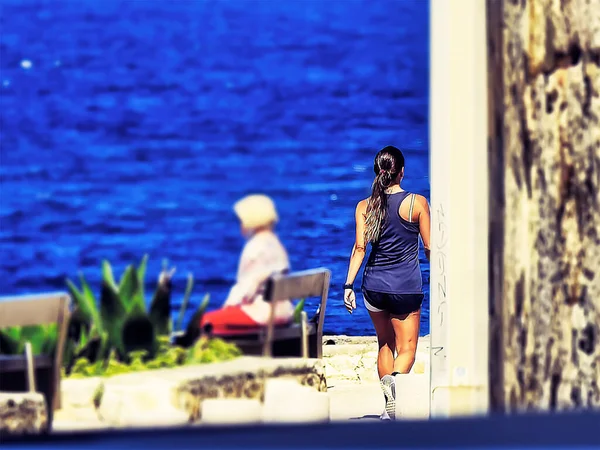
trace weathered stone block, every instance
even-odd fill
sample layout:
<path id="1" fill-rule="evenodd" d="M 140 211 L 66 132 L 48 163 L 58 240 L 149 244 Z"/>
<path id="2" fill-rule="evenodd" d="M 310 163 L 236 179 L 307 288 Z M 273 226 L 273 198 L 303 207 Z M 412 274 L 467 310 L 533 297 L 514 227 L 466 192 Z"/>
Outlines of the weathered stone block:
<path id="1" fill-rule="evenodd" d="M 330 419 L 330 408 L 329 397 L 326 393 L 317 391 L 301 385 L 293 379 L 268 379 L 265 384 L 265 394 L 263 410 L 263 421 L 267 423 L 303 423 L 328 422 Z"/>
<path id="2" fill-rule="evenodd" d="M 202 373 L 194 373 L 192 368 L 184 368 L 187 372 L 187 379 L 181 379 L 174 392 L 174 401 L 177 407 L 186 411 L 189 415 L 191 422 L 201 418 L 201 405 L 203 400 L 213 398 L 246 398 L 264 400 L 264 392 L 265 380 L 269 378 L 288 378 L 320 392 L 326 392 L 327 388 L 323 361 L 317 359 L 285 358 L 277 359 L 244 357 L 230 362 L 205 367 Z"/>
<path id="3" fill-rule="evenodd" d="M 327 390 L 323 360 L 294 358 L 278 359 L 243 357 L 227 362 L 148 371 L 103 378 L 63 381 L 63 410 L 60 415 L 71 420 L 86 411 L 90 425 L 89 411 L 93 411 L 104 424 L 108 427 L 182 425 L 194 422 L 201 418 L 203 402 L 208 399 L 254 399 L 263 402 L 265 380 L 269 378 L 286 378 L 315 391 L 323 392 Z"/>
<path id="4" fill-rule="evenodd" d="M 131 427 L 183 425 L 189 423 L 189 415 L 184 411 L 175 407 L 172 401 L 172 392 L 175 385 L 168 380 L 153 377 L 150 372 L 140 377 L 140 373 L 137 377 L 130 376 L 116 377 L 104 381 L 104 386 L 97 410 L 99 417 L 108 425 L 114 427 Z"/>
<path id="5" fill-rule="evenodd" d="M 428 419 L 430 415 L 430 389 L 429 374 L 419 373 L 411 373 L 409 374 L 403 374 L 395 376 L 396 402 L 396 419 Z"/>
<path id="6" fill-rule="evenodd" d="M 237 425 L 244 424 L 258 424 L 262 422 L 263 408 L 263 404 L 258 399 L 228 398 L 220 398 L 216 399 L 207 399 L 202 401 L 202 424 L 216 424 L 220 425 L 229 424 L 233 424 Z"/>
<path id="7" fill-rule="evenodd" d="M 0 435 L 31 434 L 40 434 L 48 431 L 48 418 L 46 402 L 42 394 L 38 393 L 18 393 L 4 392 L 0 394 Z"/>

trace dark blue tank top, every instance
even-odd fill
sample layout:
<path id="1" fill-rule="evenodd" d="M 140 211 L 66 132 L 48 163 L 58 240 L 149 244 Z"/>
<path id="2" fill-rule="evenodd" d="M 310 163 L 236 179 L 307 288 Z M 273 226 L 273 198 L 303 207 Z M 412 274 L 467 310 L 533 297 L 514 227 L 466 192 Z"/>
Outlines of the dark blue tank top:
<path id="1" fill-rule="evenodd" d="M 406 221 L 399 214 L 400 203 L 409 196 L 409 192 L 405 191 L 387 195 L 387 214 L 381 230 L 379 242 L 373 244 L 364 272 L 362 286 L 365 289 L 376 292 L 395 294 L 422 294 L 422 278 L 418 256 L 419 244 L 418 240 L 419 232 L 419 223 Z"/>

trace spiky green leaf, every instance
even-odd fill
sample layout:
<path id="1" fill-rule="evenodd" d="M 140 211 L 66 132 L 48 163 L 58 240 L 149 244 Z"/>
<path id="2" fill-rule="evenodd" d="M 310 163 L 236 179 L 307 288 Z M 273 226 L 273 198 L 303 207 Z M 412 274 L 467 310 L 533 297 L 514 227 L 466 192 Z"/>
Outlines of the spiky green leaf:
<path id="1" fill-rule="evenodd" d="M 54 355 L 55 353 L 58 341 L 58 328 L 56 323 L 44 325 L 45 334 L 43 343 L 41 349 L 42 354 Z"/>
<path id="2" fill-rule="evenodd" d="M 87 332 L 86 331 L 82 329 L 79 338 L 79 347 L 83 348 L 86 347 L 89 341 L 89 337 Z"/>
<path id="3" fill-rule="evenodd" d="M 188 275 L 186 288 L 183 300 L 181 305 L 177 322 L 175 329 L 180 330 L 182 329 L 184 316 L 187 309 L 190 297 L 193 289 L 194 281 L 193 274 L 189 273 Z"/>
<path id="4" fill-rule="evenodd" d="M 300 323 L 301 321 L 301 314 L 304 309 L 305 301 L 303 297 L 296 305 L 294 310 L 293 319 L 294 323 Z"/>
<path id="5" fill-rule="evenodd" d="M 100 313 L 104 327 L 106 331 L 111 348 L 115 348 L 121 355 L 124 350 L 122 339 L 122 326 L 127 317 L 127 311 L 120 297 L 114 288 L 104 281 L 101 288 Z"/>
<path id="6" fill-rule="evenodd" d="M 128 314 L 145 314 L 145 304 L 142 291 L 141 290 L 141 284 L 139 280 L 138 273 L 133 266 L 128 266 L 126 269 L 119 286 L 119 295 L 126 309 Z"/>
<path id="7" fill-rule="evenodd" d="M 145 304 L 145 280 L 146 272 L 147 268 L 148 254 L 145 254 L 142 259 L 139 266 L 138 265 L 137 274 L 140 285 L 140 288 L 141 296 L 144 301 L 144 306 Z"/>
<path id="8" fill-rule="evenodd" d="M 101 314 L 99 310 L 97 301 L 82 273 L 80 273 L 79 276 L 82 289 L 82 302 L 78 304 L 84 315 L 91 318 L 91 328 L 94 328 L 101 332 L 103 331 L 104 327 Z"/>
<path id="9" fill-rule="evenodd" d="M 114 278 L 114 274 L 110 262 L 106 260 L 102 260 L 102 277 L 103 281 L 109 285 L 114 289 L 117 290 L 117 285 Z"/>
<path id="10" fill-rule="evenodd" d="M 206 293 L 203 299 L 194 313 L 190 319 L 186 328 L 185 334 L 189 336 L 195 336 L 200 334 L 200 323 L 205 312 L 208 306 L 210 299 L 210 294 Z"/>
<path id="11" fill-rule="evenodd" d="M 0 354 L 9 355 L 15 355 L 23 353 L 24 349 L 24 341 L 21 340 L 21 327 L 9 327 L 4 329 L 0 330 Z"/>
<path id="12" fill-rule="evenodd" d="M 165 335 L 169 335 L 171 331 L 171 302 L 170 304 L 172 286 L 170 272 L 162 271 L 151 305 L 149 314 L 150 319 L 154 326 L 158 336 Z"/>
<path id="13" fill-rule="evenodd" d="M 43 353 L 45 341 L 46 341 L 46 331 L 45 326 L 41 325 L 36 325 L 34 326 L 26 326 L 22 327 L 21 332 L 20 340 L 24 343 L 31 342 L 32 352 L 35 356 Z"/>
<path id="14" fill-rule="evenodd" d="M 95 320 L 99 318 L 98 308 L 94 297 L 93 303 L 90 303 L 88 298 L 83 292 L 79 290 L 71 280 L 67 278 L 66 282 L 68 289 L 75 304 L 75 309 L 78 315 L 78 320 L 84 323 L 91 328 Z M 80 279 L 84 277 L 80 274 Z"/>
<path id="15" fill-rule="evenodd" d="M 88 346 L 92 346 L 95 342 L 97 344 L 96 360 L 105 360 L 107 359 L 111 351 L 110 341 L 107 333 L 105 332 L 97 337 L 93 337 L 88 345 Z"/>

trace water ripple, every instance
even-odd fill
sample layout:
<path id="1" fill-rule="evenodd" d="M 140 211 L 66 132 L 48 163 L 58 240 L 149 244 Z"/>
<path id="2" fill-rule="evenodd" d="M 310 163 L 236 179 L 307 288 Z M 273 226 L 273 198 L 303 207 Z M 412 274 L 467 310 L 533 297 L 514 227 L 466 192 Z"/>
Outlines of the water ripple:
<path id="1" fill-rule="evenodd" d="M 51 7 L 33 0 L 4 0 L 0 52 L 2 119 L 0 229 L 2 294 L 11 294 L 63 289 L 66 276 L 75 279 L 81 270 L 98 293 L 102 259 L 111 260 L 117 273 L 149 253 L 147 291 L 151 293 L 164 257 L 176 266 L 174 314 L 182 297 L 187 272 L 193 272 L 197 281 L 188 316 L 206 291 L 211 293 L 211 309 L 221 304 L 236 273 L 238 256 L 243 243 L 231 206 L 240 196 L 261 190 L 273 196 L 281 213 L 280 234 L 289 251 L 293 269 L 327 266 L 334 272 L 325 330 L 329 333 L 362 334 L 374 332 L 363 307 L 350 317 L 341 305 L 341 290 L 354 237 L 354 207 L 370 191 L 373 155 L 386 144 L 408 147 L 405 187 L 429 196 L 427 136 L 428 92 L 428 10 L 424 1 L 340 0 L 269 2 L 122 2 L 100 1 L 54 2 Z M 428 332 L 426 299 L 422 333 Z M 424 275 L 430 270 L 422 257 Z"/>

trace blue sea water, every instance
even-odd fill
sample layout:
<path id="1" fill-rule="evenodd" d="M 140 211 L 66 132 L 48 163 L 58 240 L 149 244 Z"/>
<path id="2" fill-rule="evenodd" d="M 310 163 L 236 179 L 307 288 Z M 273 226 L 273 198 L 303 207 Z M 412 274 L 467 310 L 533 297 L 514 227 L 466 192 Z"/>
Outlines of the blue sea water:
<path id="1" fill-rule="evenodd" d="M 0 285 L 3 296 L 64 289 L 66 276 L 75 279 L 80 270 L 98 293 L 103 258 L 109 260 L 117 273 L 149 253 L 147 284 L 152 287 L 165 257 L 176 267 L 173 311 L 178 311 L 188 271 L 197 279 L 192 300 L 196 305 L 206 291 L 211 293 L 211 309 L 220 305 L 233 281 L 243 240 L 231 208 L 234 201 L 247 193 L 264 192 L 274 197 L 280 212 L 279 235 L 288 249 L 294 270 L 326 266 L 334 272 L 325 325 L 327 333 L 357 335 L 374 333 L 363 303 L 352 317 L 342 308 L 341 293 L 354 236 L 354 206 L 369 193 L 374 154 L 388 143 L 403 148 L 407 159 L 405 188 L 429 197 L 428 158 L 428 6 L 427 0 L 235 0 L 223 1 L 5 0 L 1 2 L 0 65 L 1 158 L 0 163 Z M 428 294 L 422 316 L 421 334 L 428 334 Z M 423 277 L 428 278 L 429 266 L 421 252 Z"/>

